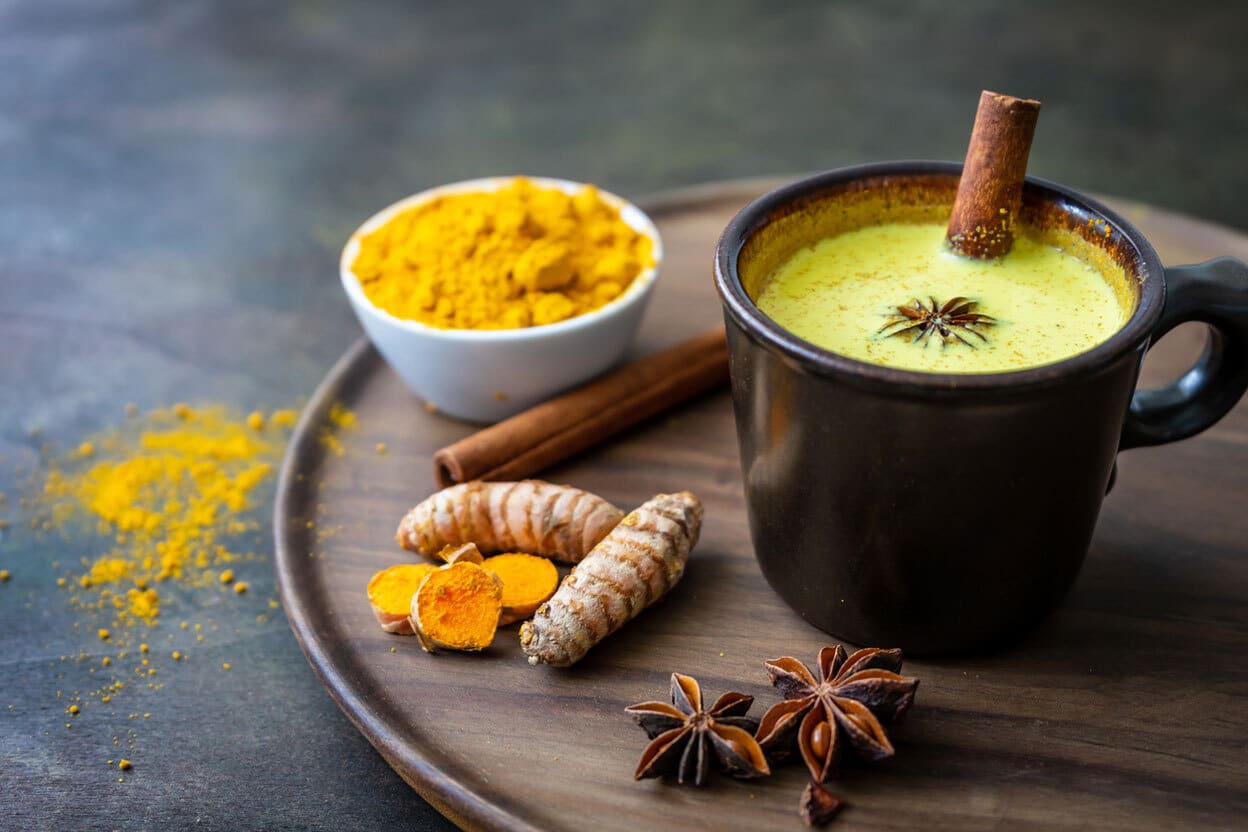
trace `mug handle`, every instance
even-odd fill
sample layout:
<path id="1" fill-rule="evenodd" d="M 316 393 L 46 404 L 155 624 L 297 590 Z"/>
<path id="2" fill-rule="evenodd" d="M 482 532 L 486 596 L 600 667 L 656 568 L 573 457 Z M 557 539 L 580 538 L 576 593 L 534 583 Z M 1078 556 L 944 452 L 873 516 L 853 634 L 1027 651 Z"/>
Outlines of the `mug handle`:
<path id="1" fill-rule="evenodd" d="M 1248 389 L 1248 264 L 1227 256 L 1197 264 L 1165 268 L 1166 293 L 1164 311 L 1149 348 L 1176 326 L 1193 320 L 1209 324 L 1209 338 L 1202 355 L 1192 368 L 1171 384 L 1155 390 L 1138 390 L 1133 394 L 1120 442 L 1120 449 L 1163 444 L 1187 438 L 1209 428 L 1233 408 Z"/>

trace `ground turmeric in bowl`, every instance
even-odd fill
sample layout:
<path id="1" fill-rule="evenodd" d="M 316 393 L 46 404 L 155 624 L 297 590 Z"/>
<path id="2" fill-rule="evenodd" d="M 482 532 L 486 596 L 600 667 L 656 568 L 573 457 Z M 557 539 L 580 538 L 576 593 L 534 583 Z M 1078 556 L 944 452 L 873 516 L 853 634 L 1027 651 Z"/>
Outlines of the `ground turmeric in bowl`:
<path id="1" fill-rule="evenodd" d="M 499 330 L 551 324 L 595 310 L 620 296 L 641 273 L 655 265 L 653 241 L 621 219 L 620 210 L 591 185 L 572 193 L 518 178 L 498 190 L 447 193 L 402 211 L 359 238 L 359 251 L 351 267 L 370 303 L 394 316 L 443 329 Z"/>

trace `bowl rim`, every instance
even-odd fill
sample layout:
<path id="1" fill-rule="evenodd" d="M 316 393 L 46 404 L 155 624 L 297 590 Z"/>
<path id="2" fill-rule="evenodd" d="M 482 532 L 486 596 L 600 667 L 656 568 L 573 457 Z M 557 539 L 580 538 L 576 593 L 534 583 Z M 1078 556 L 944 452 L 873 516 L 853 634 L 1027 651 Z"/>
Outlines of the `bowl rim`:
<path id="1" fill-rule="evenodd" d="M 558 335 L 587 328 L 616 315 L 643 299 L 655 283 L 663 258 L 662 240 L 655 222 L 634 203 L 595 185 L 604 202 L 618 209 L 623 222 L 651 239 L 654 264 L 641 271 L 620 295 L 598 308 L 551 324 L 505 329 L 438 328 L 421 322 L 398 317 L 374 304 L 366 295 L 352 266 L 359 252 L 361 237 L 385 224 L 397 214 L 446 195 L 499 190 L 519 180 L 526 180 L 535 184 L 573 194 L 590 184 L 559 178 L 516 174 L 462 180 L 427 189 L 404 197 L 386 206 L 369 217 L 350 235 L 340 254 L 340 279 L 349 298 L 358 309 L 363 309 L 390 326 L 416 334 L 452 341 L 483 343 L 529 340 Z"/>
<path id="2" fill-rule="evenodd" d="M 961 162 L 926 160 L 898 160 L 841 167 L 794 180 L 753 200 L 733 217 L 715 245 L 714 279 L 727 317 L 733 320 L 746 336 L 768 349 L 776 350 L 808 371 L 876 388 L 920 395 L 1000 393 L 1047 387 L 1098 374 L 1149 342 L 1163 311 L 1166 275 L 1156 251 L 1142 233 L 1120 215 L 1091 197 L 1056 183 L 1027 175 L 1023 190 L 1099 218 L 1134 248 L 1141 264 L 1137 305 L 1125 323 L 1107 339 L 1084 351 L 1058 361 L 1014 370 L 979 373 L 942 373 L 903 369 L 866 362 L 821 348 L 781 327 L 762 312 L 744 289 L 736 264 L 745 242 L 778 211 L 824 189 L 857 180 L 899 178 L 918 176 L 960 176 Z"/>

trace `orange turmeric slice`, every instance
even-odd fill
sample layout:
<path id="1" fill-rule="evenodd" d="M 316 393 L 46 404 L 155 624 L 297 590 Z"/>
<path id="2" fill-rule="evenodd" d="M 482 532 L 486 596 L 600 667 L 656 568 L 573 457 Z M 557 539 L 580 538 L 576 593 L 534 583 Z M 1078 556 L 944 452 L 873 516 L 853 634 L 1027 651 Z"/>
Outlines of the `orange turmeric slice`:
<path id="1" fill-rule="evenodd" d="M 461 544 L 450 544 L 443 546 L 436 556 L 448 564 L 452 564 L 463 561 L 475 563 L 479 565 L 483 563 L 484 559 L 475 543 L 470 542 Z"/>
<path id="2" fill-rule="evenodd" d="M 497 628 L 502 607 L 502 587 L 498 578 L 476 563 L 465 559 L 434 570 L 425 577 L 411 600 L 411 618 L 413 627 L 425 650 L 432 653 L 438 648 L 465 651 L 480 651 L 491 645 Z"/>
<path id="3" fill-rule="evenodd" d="M 377 572 L 368 583 L 367 594 L 374 613 L 383 630 L 393 634 L 410 635 L 414 632 L 409 619 L 413 598 L 422 580 L 438 568 L 432 564 L 400 564 Z"/>
<path id="4" fill-rule="evenodd" d="M 505 553 L 488 558 L 482 564 L 485 569 L 498 577 L 502 583 L 502 607 L 499 626 L 504 626 L 532 616 L 540 605 L 552 596 L 558 586 L 559 576 L 555 565 L 548 559 L 522 553 Z"/>

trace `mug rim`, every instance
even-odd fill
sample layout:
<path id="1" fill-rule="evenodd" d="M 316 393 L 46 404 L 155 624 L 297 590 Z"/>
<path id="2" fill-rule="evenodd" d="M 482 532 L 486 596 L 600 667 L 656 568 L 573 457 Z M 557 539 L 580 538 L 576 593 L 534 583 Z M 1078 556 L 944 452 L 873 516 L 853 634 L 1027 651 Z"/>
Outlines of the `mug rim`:
<path id="1" fill-rule="evenodd" d="M 1130 243 L 1140 258 L 1138 301 L 1128 321 L 1106 340 L 1085 351 L 1055 362 L 1016 370 L 982 373 L 937 373 L 903 369 L 865 362 L 824 349 L 786 330 L 761 311 L 745 290 L 738 271 L 739 253 L 752 234 L 768 224 L 768 215 L 822 189 L 860 179 L 940 174 L 961 175 L 962 163 L 946 161 L 903 160 L 848 166 L 814 174 L 779 187 L 751 201 L 735 215 L 720 236 L 715 249 L 715 283 L 725 310 L 747 335 L 822 375 L 835 375 L 870 385 L 925 392 L 1010 391 L 1049 386 L 1077 377 L 1091 376 L 1109 367 L 1150 338 L 1162 315 L 1165 284 L 1164 271 L 1155 249 L 1138 230 L 1117 213 L 1092 198 L 1054 182 L 1031 176 L 1025 178 L 1024 193 L 1036 194 L 1049 203 L 1072 204 L 1103 221 Z"/>

